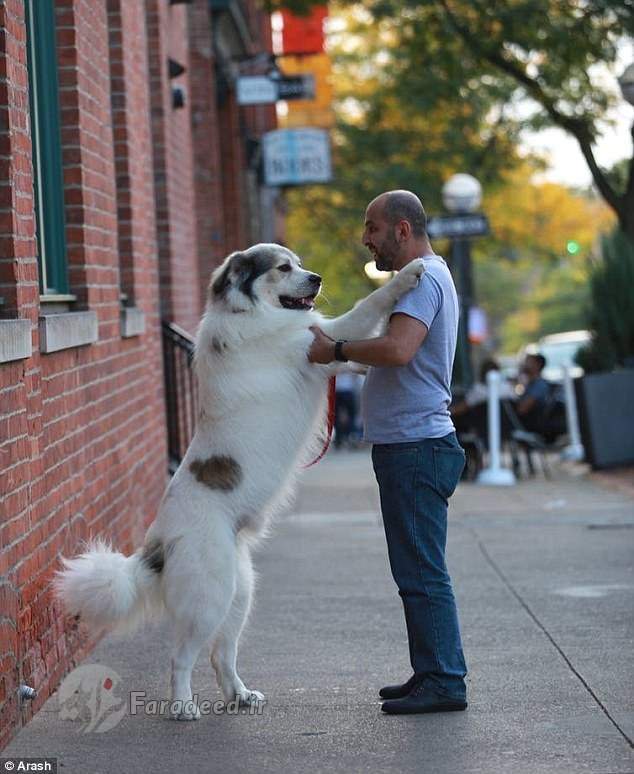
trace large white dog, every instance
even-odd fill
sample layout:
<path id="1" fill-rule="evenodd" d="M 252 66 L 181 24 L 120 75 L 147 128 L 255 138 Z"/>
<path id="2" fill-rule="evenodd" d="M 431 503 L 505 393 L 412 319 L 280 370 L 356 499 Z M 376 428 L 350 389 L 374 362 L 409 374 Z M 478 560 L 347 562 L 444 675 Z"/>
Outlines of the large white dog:
<path id="1" fill-rule="evenodd" d="M 327 320 L 312 309 L 322 278 L 302 268 L 299 258 L 289 250 L 275 244 L 260 244 L 229 256 L 211 277 L 206 311 L 198 332 L 195 357 L 200 409 L 195 435 L 183 461 L 169 485 L 156 518 L 147 533 L 143 547 L 128 558 L 97 542 L 83 555 L 64 562 L 65 568 L 57 577 L 57 589 L 69 613 L 78 615 L 91 626 L 113 629 L 164 610 L 170 616 L 176 636 L 171 665 L 172 716 L 185 720 L 200 717 L 191 700 L 191 672 L 202 647 L 211 642 L 211 661 L 225 700 L 250 704 L 264 700 L 262 693 L 246 688 L 236 670 L 238 640 L 250 609 L 253 581 L 250 547 L 263 534 L 273 513 L 288 498 L 297 469 L 319 451 L 325 424 L 327 381 L 334 367 L 310 364 L 306 358 L 313 336 L 308 327 L 317 324 L 334 339 L 370 338 L 388 316 L 399 296 L 416 285 L 424 270 L 422 259 L 413 261 L 386 284 L 339 318 Z"/>

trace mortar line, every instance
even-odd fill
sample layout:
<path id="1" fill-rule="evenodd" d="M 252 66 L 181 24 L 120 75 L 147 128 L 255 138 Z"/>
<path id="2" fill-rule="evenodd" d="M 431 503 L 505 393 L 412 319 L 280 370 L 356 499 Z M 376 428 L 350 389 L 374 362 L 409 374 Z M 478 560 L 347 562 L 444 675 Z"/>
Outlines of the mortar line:
<path id="1" fill-rule="evenodd" d="M 612 724 L 625 740 L 631 748 L 634 748 L 634 742 L 623 730 L 610 714 L 602 702 L 581 674 L 575 668 L 571 661 L 556 641 L 508 579 L 487 550 L 475 529 L 471 528 L 479 548 L 485 559 L 505 586 L 512 594 L 533 621 L 544 634 L 564 660 L 570 670 L 579 680 Z"/>

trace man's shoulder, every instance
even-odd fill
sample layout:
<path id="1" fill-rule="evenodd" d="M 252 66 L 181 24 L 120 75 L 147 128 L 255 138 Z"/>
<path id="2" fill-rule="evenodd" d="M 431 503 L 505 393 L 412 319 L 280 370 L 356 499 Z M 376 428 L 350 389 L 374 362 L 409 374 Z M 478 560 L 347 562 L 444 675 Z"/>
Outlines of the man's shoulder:
<path id="1" fill-rule="evenodd" d="M 529 395 L 536 398 L 546 397 L 548 395 L 550 388 L 549 383 L 541 377 L 537 377 L 527 385 L 526 392 Z"/>

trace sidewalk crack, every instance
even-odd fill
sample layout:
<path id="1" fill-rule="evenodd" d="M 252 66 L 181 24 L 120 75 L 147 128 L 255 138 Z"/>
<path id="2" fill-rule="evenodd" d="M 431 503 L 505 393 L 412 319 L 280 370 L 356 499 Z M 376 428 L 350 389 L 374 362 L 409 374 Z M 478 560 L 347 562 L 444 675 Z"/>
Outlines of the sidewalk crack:
<path id="1" fill-rule="evenodd" d="M 569 658 L 521 595 L 515 588 L 489 553 L 475 529 L 471 529 L 480 551 L 487 562 L 504 585 L 508 589 L 528 615 L 543 633 L 563 659 L 570 670 L 577 678 L 615 728 L 627 742 L 630 748 L 634 748 L 634 742 L 619 725 L 582 675 L 577 671 Z"/>

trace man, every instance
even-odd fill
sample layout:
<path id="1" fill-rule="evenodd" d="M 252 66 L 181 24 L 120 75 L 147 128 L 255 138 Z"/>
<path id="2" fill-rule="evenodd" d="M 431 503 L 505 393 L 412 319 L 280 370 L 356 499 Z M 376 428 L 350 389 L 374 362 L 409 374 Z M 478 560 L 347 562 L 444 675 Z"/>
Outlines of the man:
<path id="1" fill-rule="evenodd" d="M 370 366 L 362 394 L 365 440 L 373 443 L 372 460 L 379 487 L 391 569 L 403 601 L 413 674 L 404 684 L 381 688 L 382 710 L 391 715 L 466 709 L 465 666 L 454 595 L 445 562 L 448 499 L 456 487 L 464 466 L 464 453 L 457 441 L 449 412 L 451 374 L 457 339 L 458 303 L 452 278 L 444 260 L 434 253 L 426 232 L 426 216 L 419 198 L 407 191 L 389 191 L 378 196 L 366 208 L 363 243 L 374 256 L 378 270 L 397 271 L 419 256 L 425 260 L 425 272 L 418 285 L 398 300 L 384 335 L 369 340 L 334 342 L 317 329 L 309 355 L 310 362 L 329 363 L 335 359 L 356 361 Z"/>
<path id="2" fill-rule="evenodd" d="M 525 357 L 521 370 L 526 380 L 523 396 L 516 405 L 516 411 L 520 418 L 523 426 L 528 430 L 534 432 L 540 432 L 542 428 L 543 413 L 549 396 L 550 388 L 548 383 L 541 375 L 546 363 L 545 358 L 540 354 L 530 354 Z"/>

